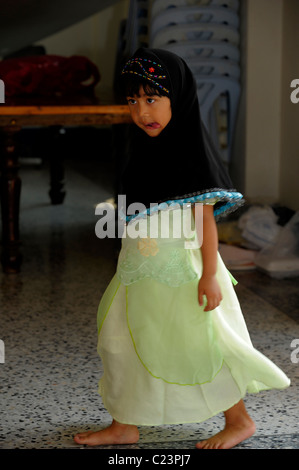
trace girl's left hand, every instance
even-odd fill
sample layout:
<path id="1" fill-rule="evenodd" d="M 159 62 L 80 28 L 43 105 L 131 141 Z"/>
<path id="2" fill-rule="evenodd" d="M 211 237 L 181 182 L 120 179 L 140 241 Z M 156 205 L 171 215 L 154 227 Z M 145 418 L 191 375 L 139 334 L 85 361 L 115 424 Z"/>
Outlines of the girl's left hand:
<path id="1" fill-rule="evenodd" d="M 205 295 L 207 300 L 207 304 L 204 309 L 205 313 L 206 312 L 213 310 L 220 305 L 221 299 L 222 301 L 222 296 L 220 288 L 217 280 L 215 276 L 204 276 L 199 280 L 198 287 L 198 299 L 200 306 L 203 306 L 204 302 L 203 296 Z"/>

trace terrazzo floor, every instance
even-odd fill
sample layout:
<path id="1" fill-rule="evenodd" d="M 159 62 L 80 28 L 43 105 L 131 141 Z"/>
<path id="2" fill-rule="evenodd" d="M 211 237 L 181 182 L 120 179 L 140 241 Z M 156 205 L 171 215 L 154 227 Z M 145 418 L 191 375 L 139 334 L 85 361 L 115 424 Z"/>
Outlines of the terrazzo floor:
<path id="1" fill-rule="evenodd" d="M 102 162 L 95 162 L 93 175 L 77 163 L 67 163 L 66 180 L 67 195 L 63 205 L 51 207 L 48 196 L 48 165 L 35 168 L 24 166 L 20 172 L 23 181 L 21 205 L 21 230 L 23 261 L 21 273 L 16 275 L 0 274 L 0 338 L 5 344 L 5 362 L 0 364 L 0 385 L 1 391 L 0 414 L 0 449 L 85 449 L 72 441 L 76 432 L 104 427 L 110 423 L 110 418 L 103 406 L 97 391 L 98 380 L 102 372 L 102 366 L 96 351 L 96 313 L 99 300 L 115 269 L 115 240 L 100 240 L 95 235 L 95 204 L 111 197 L 111 168 L 105 169 Z M 291 362 L 291 342 L 299 337 L 299 304 L 298 279 L 278 282 L 258 272 L 234 273 L 240 283 L 236 288 L 254 345 L 284 370 L 293 383 L 286 391 L 270 391 L 245 397 L 246 406 L 257 427 L 256 435 L 235 449 L 299 449 L 299 363 Z M 219 415 L 202 424 L 140 428 L 140 442 L 133 446 L 115 446 L 128 449 L 193 449 L 196 442 L 210 436 L 222 428 L 223 416 Z"/>

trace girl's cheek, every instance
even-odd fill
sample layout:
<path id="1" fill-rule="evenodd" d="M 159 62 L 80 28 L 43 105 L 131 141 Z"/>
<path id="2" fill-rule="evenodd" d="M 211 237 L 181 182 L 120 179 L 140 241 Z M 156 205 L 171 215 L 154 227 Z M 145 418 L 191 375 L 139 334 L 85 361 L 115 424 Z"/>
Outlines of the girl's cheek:
<path id="1" fill-rule="evenodd" d="M 136 112 L 134 112 L 134 110 L 130 107 L 129 109 L 132 120 L 135 122 L 136 118 Z"/>

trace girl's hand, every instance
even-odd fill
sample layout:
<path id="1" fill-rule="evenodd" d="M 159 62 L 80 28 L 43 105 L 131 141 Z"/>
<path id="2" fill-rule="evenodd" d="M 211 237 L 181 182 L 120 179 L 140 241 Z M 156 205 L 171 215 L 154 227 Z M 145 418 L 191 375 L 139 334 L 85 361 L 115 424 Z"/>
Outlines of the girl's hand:
<path id="1" fill-rule="evenodd" d="M 222 301 L 222 296 L 220 288 L 217 280 L 214 274 L 210 276 L 204 276 L 199 280 L 198 287 L 198 298 L 199 304 L 201 307 L 204 303 L 203 295 L 205 295 L 207 300 L 207 304 L 203 311 L 207 312 L 213 310 L 220 305 L 221 299 Z"/>
<path id="2" fill-rule="evenodd" d="M 221 291 L 216 277 L 217 269 L 218 234 L 212 205 L 204 205 L 202 213 L 202 243 L 201 250 L 203 267 L 202 276 L 198 284 L 198 298 L 200 306 L 203 306 L 204 302 L 203 296 L 205 295 L 207 300 L 207 304 L 203 310 L 206 312 L 213 310 L 218 307 L 222 299 Z M 193 209 L 194 213 L 194 217 L 196 217 L 195 207 Z M 200 240 L 201 233 L 199 233 L 198 235 Z"/>

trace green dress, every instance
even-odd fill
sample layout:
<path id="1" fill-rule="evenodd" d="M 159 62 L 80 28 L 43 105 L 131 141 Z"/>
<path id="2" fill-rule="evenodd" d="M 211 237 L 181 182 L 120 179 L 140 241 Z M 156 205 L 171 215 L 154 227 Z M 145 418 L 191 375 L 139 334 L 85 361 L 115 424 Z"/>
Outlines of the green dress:
<path id="1" fill-rule="evenodd" d="M 140 425 L 153 425 L 201 422 L 231 407 L 247 394 L 274 388 L 282 389 L 290 385 L 290 381 L 276 365 L 253 347 L 247 329 L 234 288 L 236 282 L 226 268 L 218 252 L 217 279 L 221 288 L 223 299 L 219 307 L 209 312 L 204 312 L 204 307 L 198 304 L 197 286 L 202 272 L 202 261 L 199 241 L 196 233 L 190 225 L 190 213 L 181 207 L 174 210 L 157 213 L 129 224 L 127 228 L 127 236 L 122 237 L 122 247 L 119 257 L 117 269 L 101 300 L 98 311 L 98 350 L 103 362 L 104 372 L 99 384 L 99 390 L 105 407 L 114 419 L 122 423 Z M 138 234 L 137 238 L 132 238 L 132 233 Z"/>

